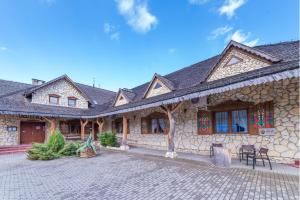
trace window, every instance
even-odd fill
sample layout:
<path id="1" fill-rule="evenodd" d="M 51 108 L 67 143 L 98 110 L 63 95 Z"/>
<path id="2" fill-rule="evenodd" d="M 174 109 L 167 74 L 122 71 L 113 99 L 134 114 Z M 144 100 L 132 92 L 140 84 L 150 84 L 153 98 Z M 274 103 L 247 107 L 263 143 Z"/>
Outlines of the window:
<path id="1" fill-rule="evenodd" d="M 71 107 L 76 107 L 76 98 L 68 98 L 68 106 Z"/>
<path id="2" fill-rule="evenodd" d="M 142 133 L 145 134 L 166 134 L 168 131 L 168 127 L 169 127 L 168 123 L 168 119 L 166 115 L 162 113 L 156 112 L 154 113 L 153 113 L 148 116 L 141 119 L 141 123 Z"/>
<path id="3" fill-rule="evenodd" d="M 247 116 L 247 110 L 236 110 L 231 112 L 232 114 L 232 132 L 246 132 L 248 131 L 247 126 L 248 121 Z"/>
<path id="4" fill-rule="evenodd" d="M 228 66 L 236 64 L 242 62 L 242 59 L 235 56 L 232 56 L 226 64 L 226 66 Z"/>
<path id="5" fill-rule="evenodd" d="M 159 83 L 156 83 L 155 87 L 154 88 L 154 89 L 158 89 L 162 87 L 163 86 Z"/>
<path id="6" fill-rule="evenodd" d="M 49 95 L 49 104 L 58 105 L 59 103 L 59 96 L 57 95 Z"/>
<path id="7" fill-rule="evenodd" d="M 255 135 L 259 133 L 259 129 L 264 128 L 274 128 L 274 109 L 273 102 L 266 102 L 255 105 L 253 103 L 237 101 L 230 101 L 214 106 L 208 106 L 208 110 L 199 110 L 197 116 L 197 120 L 198 134 L 201 135 L 215 134 L 234 133 L 239 133 L 244 134 L 246 133 Z"/>
<path id="8" fill-rule="evenodd" d="M 215 127 L 216 133 L 224 133 L 228 132 L 228 113 L 226 112 L 216 112 L 215 115 Z"/>

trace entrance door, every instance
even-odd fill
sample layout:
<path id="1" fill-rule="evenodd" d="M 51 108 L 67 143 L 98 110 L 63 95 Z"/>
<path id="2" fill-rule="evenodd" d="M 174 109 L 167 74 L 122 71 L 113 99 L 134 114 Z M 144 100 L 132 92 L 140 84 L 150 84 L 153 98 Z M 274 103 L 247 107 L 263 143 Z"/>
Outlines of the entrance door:
<path id="1" fill-rule="evenodd" d="M 43 122 L 21 122 L 20 135 L 20 144 L 30 144 L 34 142 L 39 143 L 43 143 L 45 139 L 45 123 Z"/>

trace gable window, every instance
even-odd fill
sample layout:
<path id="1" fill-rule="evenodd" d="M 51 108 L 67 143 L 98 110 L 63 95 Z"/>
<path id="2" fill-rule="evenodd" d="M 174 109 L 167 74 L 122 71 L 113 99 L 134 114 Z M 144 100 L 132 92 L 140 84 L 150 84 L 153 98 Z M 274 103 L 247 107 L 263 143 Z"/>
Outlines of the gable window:
<path id="1" fill-rule="evenodd" d="M 123 100 L 124 99 L 123 96 L 120 96 L 119 100 Z"/>
<path id="2" fill-rule="evenodd" d="M 59 98 L 60 96 L 59 95 L 51 94 L 49 96 L 49 104 L 56 105 L 60 104 L 59 103 Z"/>
<path id="3" fill-rule="evenodd" d="M 158 89 L 162 87 L 163 86 L 159 83 L 156 83 L 155 87 L 154 88 L 154 89 Z"/>
<path id="4" fill-rule="evenodd" d="M 76 104 L 77 98 L 73 97 L 69 97 L 68 100 L 68 106 L 71 107 L 76 107 Z"/>
<path id="5" fill-rule="evenodd" d="M 234 65 L 239 63 L 242 62 L 242 59 L 238 57 L 234 56 L 232 56 L 226 64 L 226 66 Z"/>
<path id="6" fill-rule="evenodd" d="M 202 135 L 211 134 L 215 133 L 216 134 L 237 133 L 246 134 L 244 133 L 254 134 L 258 134 L 260 128 L 274 128 L 274 112 L 273 103 L 271 102 L 262 103 L 258 105 L 254 105 L 250 103 L 244 102 L 232 102 L 230 103 L 226 103 L 213 107 L 209 107 L 209 111 L 203 110 L 199 110 L 197 120 L 198 130 L 198 134 Z"/>
<path id="7" fill-rule="evenodd" d="M 169 128 L 168 119 L 166 115 L 162 113 L 154 112 L 156 113 L 153 113 L 148 116 L 141 119 L 141 123 L 142 133 L 145 134 L 165 134 L 167 133 Z"/>

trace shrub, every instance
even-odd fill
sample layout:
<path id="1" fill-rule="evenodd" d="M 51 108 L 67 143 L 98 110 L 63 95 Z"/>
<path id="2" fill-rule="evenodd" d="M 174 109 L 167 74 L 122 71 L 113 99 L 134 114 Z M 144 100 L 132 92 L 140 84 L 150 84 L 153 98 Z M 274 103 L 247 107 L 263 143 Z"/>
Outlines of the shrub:
<path id="1" fill-rule="evenodd" d="M 105 132 L 101 134 L 98 134 L 98 137 L 100 140 L 101 145 L 105 147 L 108 146 L 114 147 L 117 146 L 117 139 L 116 135 L 110 132 Z"/>
<path id="2" fill-rule="evenodd" d="M 59 155 L 65 156 L 69 156 L 76 155 L 76 151 L 79 149 L 80 145 L 80 143 L 73 142 L 71 143 L 66 143 L 64 147 L 64 148 L 59 151 Z"/>
<path id="3" fill-rule="evenodd" d="M 60 129 L 56 129 L 49 138 L 48 143 L 48 145 L 49 149 L 56 153 L 60 151 L 60 150 L 64 148 L 65 142 L 64 136 L 63 136 L 59 130 Z"/>
<path id="4" fill-rule="evenodd" d="M 27 155 L 28 159 L 33 160 L 53 160 L 51 159 L 59 158 L 59 155 L 51 150 L 47 144 L 33 144 L 33 148 L 27 151 L 28 154 Z"/>

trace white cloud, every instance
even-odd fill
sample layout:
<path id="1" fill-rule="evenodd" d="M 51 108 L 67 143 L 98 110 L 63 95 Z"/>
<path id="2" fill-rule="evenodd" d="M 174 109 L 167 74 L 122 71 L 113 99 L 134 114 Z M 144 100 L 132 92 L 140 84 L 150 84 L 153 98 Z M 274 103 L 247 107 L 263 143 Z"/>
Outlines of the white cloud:
<path id="1" fill-rule="evenodd" d="M 119 40 L 120 38 L 120 34 L 116 27 L 115 26 L 111 24 L 106 22 L 105 24 L 104 22 L 103 29 L 104 33 L 105 33 L 110 36 L 108 37 L 112 40 Z"/>
<path id="2" fill-rule="evenodd" d="M 168 51 L 168 53 L 172 54 L 176 52 L 176 49 L 174 48 L 170 48 Z"/>
<path id="3" fill-rule="evenodd" d="M 4 46 L 0 46 L 0 50 L 3 51 L 9 50 L 8 49 L 8 48 Z"/>
<path id="4" fill-rule="evenodd" d="M 242 30 L 238 30 L 236 31 L 232 34 L 227 37 L 226 41 L 233 40 L 237 42 L 242 43 L 248 46 L 254 46 L 258 43 L 259 39 L 259 38 L 254 39 L 249 41 L 249 38 L 251 34 L 250 32 L 246 33 L 245 34 Z"/>
<path id="5" fill-rule="evenodd" d="M 215 28 L 217 29 L 213 30 L 208 38 L 210 40 L 216 39 L 216 38 L 225 34 L 231 31 L 233 28 L 226 25 L 226 26 Z"/>
<path id="6" fill-rule="evenodd" d="M 241 6 L 246 3 L 246 0 L 226 0 L 222 6 L 220 7 L 218 11 L 219 11 L 220 15 L 226 14 L 229 19 L 233 17 L 235 13 L 236 9 L 237 9 Z"/>
<path id="7" fill-rule="evenodd" d="M 199 5 L 201 5 L 206 3 L 211 0 L 188 0 L 190 4 Z"/>
<path id="8" fill-rule="evenodd" d="M 114 0 L 116 1 L 119 12 L 125 17 L 129 26 L 133 28 L 134 31 L 141 33 L 145 33 L 149 31 L 157 25 L 158 21 L 156 17 L 152 14 L 149 11 L 147 3 L 147 0 L 141 1 L 143 0 Z"/>

